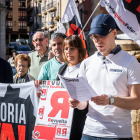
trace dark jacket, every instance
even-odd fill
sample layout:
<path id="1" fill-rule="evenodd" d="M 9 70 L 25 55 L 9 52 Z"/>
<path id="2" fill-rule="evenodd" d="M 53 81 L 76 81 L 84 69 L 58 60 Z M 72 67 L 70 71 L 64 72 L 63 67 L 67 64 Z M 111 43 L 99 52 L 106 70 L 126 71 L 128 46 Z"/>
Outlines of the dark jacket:
<path id="1" fill-rule="evenodd" d="M 70 138 L 70 140 L 81 140 L 83 129 L 85 123 L 86 115 L 88 111 L 88 107 L 87 105 L 86 109 L 82 110 L 74 109 L 74 113 L 73 118 L 71 131 Z M 67 67 L 67 64 L 63 64 L 65 65 L 61 66 L 58 72 L 58 74 L 63 75 L 63 74 L 65 71 Z M 59 77 L 56 77 L 56 80 L 59 80 Z"/>
<path id="2" fill-rule="evenodd" d="M 0 59 L 0 83 L 13 83 L 13 76 L 12 69 L 9 63 L 5 60 L 1 58 Z"/>

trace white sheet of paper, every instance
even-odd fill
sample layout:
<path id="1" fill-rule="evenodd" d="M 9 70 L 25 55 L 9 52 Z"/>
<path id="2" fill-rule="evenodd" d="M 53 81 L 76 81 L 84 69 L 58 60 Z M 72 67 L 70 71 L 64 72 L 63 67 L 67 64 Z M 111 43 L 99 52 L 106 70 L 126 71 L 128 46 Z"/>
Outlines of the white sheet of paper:
<path id="1" fill-rule="evenodd" d="M 58 76 L 60 79 L 64 86 L 67 90 L 71 98 L 79 101 L 87 101 L 91 99 L 91 97 L 93 97 L 97 96 L 97 94 L 88 83 L 83 77 L 75 78 L 70 78 L 64 77 L 58 74 Z"/>

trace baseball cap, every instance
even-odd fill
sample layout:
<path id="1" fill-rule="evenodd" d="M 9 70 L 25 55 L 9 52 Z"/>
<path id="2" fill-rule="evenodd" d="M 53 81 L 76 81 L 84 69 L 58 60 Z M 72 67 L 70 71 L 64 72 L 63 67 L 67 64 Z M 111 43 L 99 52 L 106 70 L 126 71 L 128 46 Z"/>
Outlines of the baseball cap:
<path id="1" fill-rule="evenodd" d="M 116 28 L 116 24 L 114 19 L 113 18 L 113 17 L 108 14 L 103 14 L 103 13 L 95 17 L 92 21 L 89 33 L 88 35 L 94 34 L 98 34 L 104 36 L 106 36 L 109 32 L 110 29 L 115 29 Z"/>

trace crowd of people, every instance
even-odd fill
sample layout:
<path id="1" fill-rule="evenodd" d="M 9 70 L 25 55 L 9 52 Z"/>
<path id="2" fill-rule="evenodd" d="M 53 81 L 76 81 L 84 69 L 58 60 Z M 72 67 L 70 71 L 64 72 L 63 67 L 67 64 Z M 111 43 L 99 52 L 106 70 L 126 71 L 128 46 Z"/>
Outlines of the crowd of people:
<path id="1" fill-rule="evenodd" d="M 0 75 L 1 73 L 0 80 L 1 83 L 23 83 L 28 82 L 34 80 L 37 87 L 42 83 L 42 80 L 59 80 L 57 73 L 66 77 L 73 78 L 80 77 L 84 77 L 90 85 L 98 95 L 98 96 L 90 98 L 92 100 L 80 102 L 74 99 L 69 98 L 69 104 L 74 110 L 71 132 L 70 136 L 70 140 L 96 140 L 103 139 L 108 140 L 125 139 L 132 140 L 131 123 L 131 118 L 130 111 L 133 109 L 140 109 L 140 76 L 139 72 L 140 70 L 140 66 L 137 60 L 126 52 L 122 50 L 120 46 L 115 44 L 115 38 L 117 34 L 116 24 L 113 18 L 109 15 L 104 14 L 100 14 L 93 19 L 91 25 L 89 35 L 98 51 L 89 58 L 85 59 L 87 53 L 80 38 L 76 35 L 67 36 L 61 33 L 55 33 L 51 35 L 51 49 L 47 49 L 48 40 L 48 36 L 43 32 L 36 32 L 33 36 L 33 40 L 32 42 L 36 50 L 28 55 L 20 54 L 16 56 L 13 53 L 13 57 L 8 63 L 4 60 L 0 58 Z M 14 65 L 17 71 L 17 73 L 12 78 L 12 68 L 13 62 L 14 60 Z M 37 96 L 40 97 L 41 91 L 37 91 Z"/>

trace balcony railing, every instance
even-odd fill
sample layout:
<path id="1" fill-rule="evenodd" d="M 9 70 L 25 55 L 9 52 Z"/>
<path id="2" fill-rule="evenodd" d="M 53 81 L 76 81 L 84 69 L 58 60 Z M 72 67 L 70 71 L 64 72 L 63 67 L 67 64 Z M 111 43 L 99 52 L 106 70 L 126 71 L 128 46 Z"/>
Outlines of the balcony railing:
<path id="1" fill-rule="evenodd" d="M 35 0 L 38 2 L 42 2 L 42 0 Z"/>
<path id="2" fill-rule="evenodd" d="M 50 3 L 46 6 L 46 10 L 48 10 L 52 9 L 52 8 L 57 6 L 57 5 L 56 1 L 52 1 L 54 2 Z"/>
<path id="3" fill-rule="evenodd" d="M 33 23 L 33 17 L 32 16 L 28 16 L 27 19 L 27 26 L 28 26 Z"/>
<path id="4" fill-rule="evenodd" d="M 33 9 L 33 2 L 32 3 L 31 1 L 27 7 L 27 12 L 28 12 Z"/>

